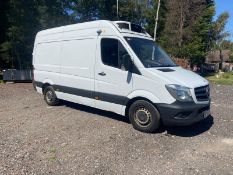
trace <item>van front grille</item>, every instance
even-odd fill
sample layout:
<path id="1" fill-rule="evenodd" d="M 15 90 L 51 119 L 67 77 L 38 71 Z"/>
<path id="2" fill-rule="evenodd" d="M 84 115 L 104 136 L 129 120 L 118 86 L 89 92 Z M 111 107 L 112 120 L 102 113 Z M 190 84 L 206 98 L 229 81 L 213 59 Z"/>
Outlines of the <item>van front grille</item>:
<path id="1" fill-rule="evenodd" d="M 210 90 L 209 85 L 206 86 L 198 87 L 194 89 L 197 101 L 208 101 L 210 96 Z"/>

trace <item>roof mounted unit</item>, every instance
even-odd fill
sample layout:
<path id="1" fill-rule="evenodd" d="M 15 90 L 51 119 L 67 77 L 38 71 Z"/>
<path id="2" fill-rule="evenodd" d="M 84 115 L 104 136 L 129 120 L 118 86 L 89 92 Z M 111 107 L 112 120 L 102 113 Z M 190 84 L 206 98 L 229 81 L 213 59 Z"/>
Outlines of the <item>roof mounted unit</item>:
<path id="1" fill-rule="evenodd" d="M 139 33 L 147 34 L 146 29 L 141 26 L 137 24 L 135 24 L 125 21 L 115 21 L 115 24 L 122 30 L 129 30 L 134 32 Z"/>

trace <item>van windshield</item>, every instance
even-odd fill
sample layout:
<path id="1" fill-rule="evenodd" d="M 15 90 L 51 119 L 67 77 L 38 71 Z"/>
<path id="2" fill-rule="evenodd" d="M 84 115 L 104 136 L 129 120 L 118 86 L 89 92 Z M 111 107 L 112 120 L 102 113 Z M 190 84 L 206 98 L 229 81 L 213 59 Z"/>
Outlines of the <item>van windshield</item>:
<path id="1" fill-rule="evenodd" d="M 138 57 L 144 66 L 144 67 L 148 68 L 155 67 L 173 67 L 177 66 L 171 59 L 167 54 L 167 53 L 151 40 L 144 39 L 140 38 L 130 37 L 125 37 L 126 40 Z"/>

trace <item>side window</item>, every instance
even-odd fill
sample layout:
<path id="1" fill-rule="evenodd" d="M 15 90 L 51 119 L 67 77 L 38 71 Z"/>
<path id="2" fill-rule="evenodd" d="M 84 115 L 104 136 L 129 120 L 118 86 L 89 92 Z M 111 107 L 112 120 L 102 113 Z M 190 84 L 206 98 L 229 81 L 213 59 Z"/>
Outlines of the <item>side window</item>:
<path id="1" fill-rule="evenodd" d="M 102 62 L 106 65 L 114 67 L 116 67 L 117 69 L 118 65 L 118 40 L 114 39 L 111 39 L 105 38 L 101 40 L 101 52 Z"/>
<path id="2" fill-rule="evenodd" d="M 116 39 L 107 38 L 103 38 L 101 41 L 101 54 L 102 62 L 106 65 L 124 70 L 127 70 L 127 66 L 128 67 L 125 62 L 127 56 L 129 56 L 128 52 L 126 50 L 122 44 Z"/>

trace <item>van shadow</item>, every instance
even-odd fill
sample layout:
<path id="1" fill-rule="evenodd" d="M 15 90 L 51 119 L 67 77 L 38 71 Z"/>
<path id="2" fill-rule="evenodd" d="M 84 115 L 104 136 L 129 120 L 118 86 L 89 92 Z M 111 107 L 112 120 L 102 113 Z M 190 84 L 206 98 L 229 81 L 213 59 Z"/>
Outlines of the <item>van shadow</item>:
<path id="1" fill-rule="evenodd" d="M 122 122 L 124 122 L 130 124 L 130 122 L 128 118 L 129 117 L 122 116 L 112 112 L 102 110 L 87 106 L 79 104 L 66 101 L 62 100 L 61 103 L 62 101 L 61 105 L 64 106 L 74 109 L 85 112 L 93 114 L 100 115 L 100 116 L 108 118 Z"/>
<path id="2" fill-rule="evenodd" d="M 183 137 L 193 137 L 201 134 L 208 131 L 212 126 L 214 124 L 214 120 L 213 116 L 210 115 L 210 116 L 203 120 L 192 125 L 188 126 L 180 126 L 172 127 L 162 126 L 159 132 L 166 132 L 166 135 L 173 135 Z"/>
<path id="3" fill-rule="evenodd" d="M 214 120 L 212 116 L 210 116 L 205 119 L 199 122 L 189 126 L 181 126 L 177 127 L 165 126 L 162 125 L 159 129 L 155 134 L 160 134 L 165 133 L 166 136 L 171 136 L 173 135 L 183 137 L 193 137 L 201 134 L 207 131 L 211 128 L 214 123 Z M 112 119 L 117 121 L 124 122 L 128 124 L 130 124 L 129 118 L 116 114 L 112 112 L 102 110 L 83 105 L 78 104 L 62 100 L 62 101 L 61 105 L 64 106 L 77 110 L 93 114 L 99 115 L 102 117 L 104 117 Z"/>

